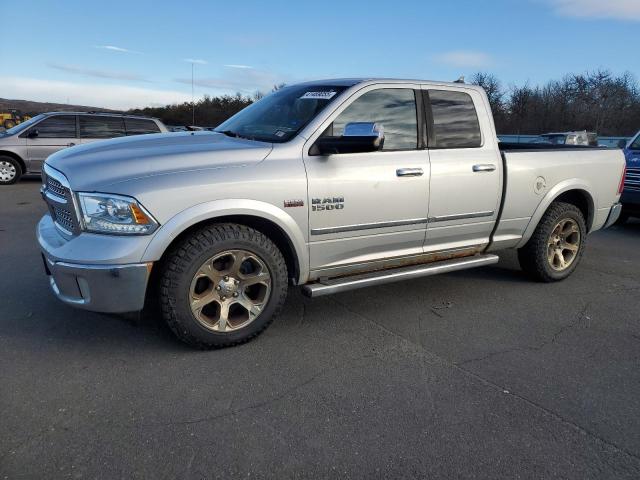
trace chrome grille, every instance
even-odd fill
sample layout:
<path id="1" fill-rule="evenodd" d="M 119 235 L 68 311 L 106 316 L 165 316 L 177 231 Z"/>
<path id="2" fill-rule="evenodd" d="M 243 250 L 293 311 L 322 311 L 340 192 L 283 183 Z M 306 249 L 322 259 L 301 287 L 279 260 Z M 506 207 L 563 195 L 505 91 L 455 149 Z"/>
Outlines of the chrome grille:
<path id="1" fill-rule="evenodd" d="M 76 212 L 73 193 L 69 187 L 65 177 L 59 172 L 52 169 L 45 164 L 43 175 L 44 177 L 44 183 L 42 191 L 43 197 L 49 208 L 50 214 L 55 224 L 63 234 L 72 236 L 80 233 L 79 223 Z"/>
<path id="2" fill-rule="evenodd" d="M 69 190 L 65 187 L 58 181 L 48 176 L 46 178 L 46 187 L 50 192 L 63 198 L 66 198 L 68 191 Z"/>
<path id="3" fill-rule="evenodd" d="M 640 191 L 640 168 L 628 168 L 626 173 L 626 177 L 624 185 L 625 190 Z"/>
<path id="4" fill-rule="evenodd" d="M 66 230 L 70 233 L 73 233 L 75 226 L 73 215 L 68 211 L 64 209 L 57 206 L 53 206 L 54 219 L 57 224 Z"/>

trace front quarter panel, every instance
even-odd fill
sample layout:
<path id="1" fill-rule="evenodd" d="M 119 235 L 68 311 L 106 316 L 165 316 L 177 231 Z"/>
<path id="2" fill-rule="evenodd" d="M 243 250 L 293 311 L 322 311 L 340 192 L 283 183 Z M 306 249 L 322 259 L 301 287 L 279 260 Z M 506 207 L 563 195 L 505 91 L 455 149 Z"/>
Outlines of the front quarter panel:
<path id="1" fill-rule="evenodd" d="M 225 216 L 238 215 L 253 216 L 268 220 L 277 225 L 288 237 L 294 249 L 298 262 L 300 272 L 298 282 L 303 284 L 308 277 L 308 252 L 305 239 L 306 223 L 302 230 L 298 221 L 283 210 L 269 203 L 247 199 L 224 199 L 198 204 L 183 211 L 173 217 L 157 231 L 142 258 L 142 262 L 159 260 L 170 245 L 182 232 L 197 224 Z"/>
<path id="2" fill-rule="evenodd" d="M 308 268 L 308 253 L 307 249 L 308 219 L 306 196 L 306 176 L 298 148 L 286 148 L 275 149 L 268 158 L 258 164 L 217 168 L 140 178 L 112 185 L 109 191 L 136 197 L 161 225 L 147 248 L 141 261 L 154 261 L 159 260 L 172 241 L 188 228 L 198 223 L 229 215 L 250 215 L 268 220 L 279 226 L 289 238 L 297 256 L 300 272 L 300 278 L 306 281 Z M 284 202 L 288 200 L 302 200 L 304 205 L 295 207 L 285 207 Z"/>

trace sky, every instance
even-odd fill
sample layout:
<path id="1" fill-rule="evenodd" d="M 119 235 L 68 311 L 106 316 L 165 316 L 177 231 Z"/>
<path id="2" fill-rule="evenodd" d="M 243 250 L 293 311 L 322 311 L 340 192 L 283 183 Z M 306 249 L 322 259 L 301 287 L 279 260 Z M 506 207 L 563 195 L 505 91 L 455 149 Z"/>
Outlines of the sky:
<path id="1" fill-rule="evenodd" d="M 0 97 L 76 104 L 118 109 L 191 101 L 191 73 L 194 68 L 194 96 L 267 92 L 276 84 L 335 77 L 383 77 L 452 80 L 481 71 L 495 74 L 505 85 L 538 84 L 572 73 L 580 73 L 601 68 L 640 75 L 640 0 L 505 0 L 325 1 L 319 2 L 238 0 L 234 1 L 60 0 L 0 0 L 0 22 L 4 34 L 0 47 Z"/>

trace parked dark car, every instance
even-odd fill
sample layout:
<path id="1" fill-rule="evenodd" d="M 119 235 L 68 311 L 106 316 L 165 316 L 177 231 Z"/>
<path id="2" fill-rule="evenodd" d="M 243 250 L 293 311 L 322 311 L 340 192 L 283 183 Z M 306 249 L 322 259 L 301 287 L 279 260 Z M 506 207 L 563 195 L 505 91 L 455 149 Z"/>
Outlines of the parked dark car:
<path id="1" fill-rule="evenodd" d="M 627 145 L 624 149 L 627 169 L 626 177 L 623 194 L 621 200 L 623 207 L 622 213 L 619 222 L 624 223 L 630 217 L 640 217 L 640 132 L 638 132 Z"/>

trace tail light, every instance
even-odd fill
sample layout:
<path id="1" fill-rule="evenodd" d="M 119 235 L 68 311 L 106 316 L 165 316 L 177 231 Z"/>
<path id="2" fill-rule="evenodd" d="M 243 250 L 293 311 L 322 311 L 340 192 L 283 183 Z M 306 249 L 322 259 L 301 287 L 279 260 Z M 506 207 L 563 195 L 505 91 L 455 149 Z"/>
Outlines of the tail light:
<path id="1" fill-rule="evenodd" d="M 621 195 L 623 193 L 626 176 L 627 169 L 626 164 L 623 170 L 619 186 L 618 190 L 618 194 Z"/>

